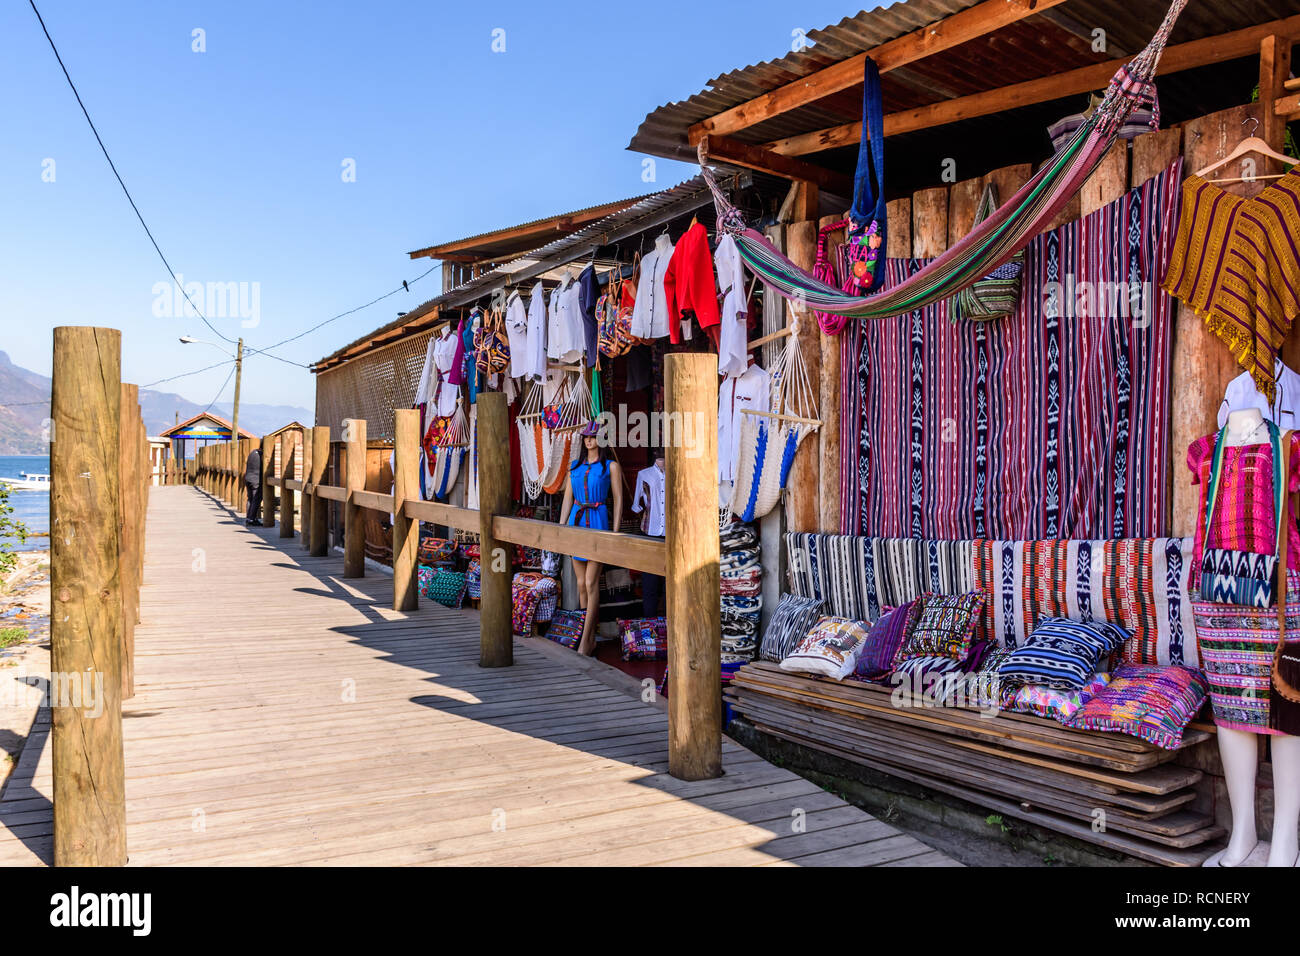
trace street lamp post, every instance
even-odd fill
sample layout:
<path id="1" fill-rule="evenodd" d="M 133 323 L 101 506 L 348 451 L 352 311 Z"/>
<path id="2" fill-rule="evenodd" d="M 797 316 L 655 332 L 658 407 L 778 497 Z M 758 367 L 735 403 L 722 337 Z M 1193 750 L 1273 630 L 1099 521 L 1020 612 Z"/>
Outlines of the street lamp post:
<path id="1" fill-rule="evenodd" d="M 238 423 L 242 372 L 243 340 L 240 336 L 237 345 L 237 351 L 235 355 L 235 384 L 231 428 L 231 441 L 238 442 Z M 178 340 L 184 344 L 208 344 L 224 352 L 227 351 L 215 343 L 198 340 L 191 336 L 185 335 Z"/>

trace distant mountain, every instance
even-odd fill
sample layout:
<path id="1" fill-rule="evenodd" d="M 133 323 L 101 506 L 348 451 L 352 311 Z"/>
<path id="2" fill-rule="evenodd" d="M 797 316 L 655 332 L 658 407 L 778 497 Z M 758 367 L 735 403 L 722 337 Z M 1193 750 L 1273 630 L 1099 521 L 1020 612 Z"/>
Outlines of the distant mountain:
<path id="1" fill-rule="evenodd" d="M 49 378 L 14 365 L 5 352 L 0 351 L 0 454 L 42 454 L 48 451 L 45 440 L 45 423 L 50 413 L 49 404 L 52 383 Z M 203 406 L 189 401 L 176 394 L 142 390 L 139 398 L 147 433 L 152 436 L 203 411 Z M 313 424 L 314 414 L 303 407 L 252 404 L 240 404 L 240 427 L 258 436 L 296 420 L 304 424 Z M 232 409 L 229 403 L 215 405 L 212 411 L 229 421 Z"/>

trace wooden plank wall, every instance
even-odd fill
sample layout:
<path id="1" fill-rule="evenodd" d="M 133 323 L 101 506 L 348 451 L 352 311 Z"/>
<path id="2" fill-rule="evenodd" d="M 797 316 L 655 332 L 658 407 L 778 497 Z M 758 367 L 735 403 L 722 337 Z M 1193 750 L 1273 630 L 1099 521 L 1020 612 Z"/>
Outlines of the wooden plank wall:
<path id="1" fill-rule="evenodd" d="M 1200 318 L 1177 302 L 1170 369 L 1160 370 L 1170 375 L 1170 533 L 1179 537 L 1193 534 L 1198 502 L 1185 462 L 1186 448 L 1196 437 L 1216 430 L 1216 413 L 1228 383 L 1240 370 L 1224 345 L 1206 330 Z M 1053 228 L 1091 213 L 1162 171 L 1182 151 L 1185 175 L 1225 155 L 1254 130 L 1249 118 L 1260 116 L 1257 103 L 1205 116 L 1173 128 L 1142 135 L 1131 142 L 1116 142 L 1084 186 L 1052 223 Z M 821 372 L 821 429 L 817 441 L 804 443 L 796 459 L 787 500 L 789 529 L 839 532 L 841 511 L 838 477 L 840 449 L 839 340 L 817 331 L 810 313 L 800 332 L 811 375 Z M 942 253 L 971 231 L 980 195 L 993 182 L 1003 203 L 1034 173 L 1032 164 L 1003 167 L 951 185 L 928 188 L 888 203 L 888 256 L 934 257 Z M 788 225 L 786 232 L 792 258 L 802 266 L 811 267 L 817 228 L 843 216 Z M 1300 367 L 1300 329 L 1293 328 L 1282 355 L 1293 368 Z M 1229 191 L 1250 197 L 1259 192 L 1266 184 L 1228 185 Z"/>

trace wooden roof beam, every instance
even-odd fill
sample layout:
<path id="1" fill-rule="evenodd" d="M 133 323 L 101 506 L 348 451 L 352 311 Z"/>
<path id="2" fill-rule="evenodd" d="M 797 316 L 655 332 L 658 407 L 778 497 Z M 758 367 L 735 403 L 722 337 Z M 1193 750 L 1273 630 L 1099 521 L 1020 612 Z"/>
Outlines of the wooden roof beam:
<path id="1" fill-rule="evenodd" d="M 819 166 L 781 155 L 758 145 L 742 143 L 727 137 L 711 135 L 707 137 L 707 158 L 801 182 L 811 183 L 824 190 L 845 197 L 853 196 L 853 182 L 851 177 Z"/>
<path id="2" fill-rule="evenodd" d="M 861 85 L 865 61 L 869 55 L 882 73 L 949 49 L 1056 6 L 1066 0 L 985 0 L 976 5 L 842 61 L 724 111 L 688 128 L 689 144 L 696 145 L 706 134 L 728 135 L 808 104 L 836 92 Z"/>
<path id="3" fill-rule="evenodd" d="M 569 232 L 628 207 L 637 199 L 626 199 L 604 204 L 584 211 L 551 217 L 529 224 L 524 224 L 429 247 L 407 253 L 411 259 L 426 257 L 454 261 L 449 255 L 509 241 L 526 241 L 558 232 Z M 480 261 L 485 256 L 477 256 Z"/>
<path id="4" fill-rule="evenodd" d="M 1066 72 L 887 115 L 883 118 L 886 137 L 982 116 L 1104 88 L 1117 70 L 1129 61 L 1130 57 L 1121 57 Z M 1256 54 L 1264 37 L 1275 35 L 1295 38 L 1300 35 L 1300 15 L 1168 47 L 1161 58 L 1158 74 L 1164 75 Z M 859 144 L 863 124 L 857 122 L 790 137 L 767 144 L 768 149 L 784 156 L 798 156 L 842 146 Z"/>

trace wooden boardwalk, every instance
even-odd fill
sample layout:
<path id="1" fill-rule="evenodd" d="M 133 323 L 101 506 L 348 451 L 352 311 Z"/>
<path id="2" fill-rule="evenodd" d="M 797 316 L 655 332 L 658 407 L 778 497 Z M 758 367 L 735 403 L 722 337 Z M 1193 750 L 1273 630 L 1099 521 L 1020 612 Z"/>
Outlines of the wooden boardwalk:
<path id="1" fill-rule="evenodd" d="M 667 775 L 667 716 L 662 700 L 643 703 L 630 679 L 545 641 L 518 641 L 513 669 L 480 669 L 476 612 L 449 610 L 426 601 L 413 613 L 391 612 L 391 577 L 342 580 L 342 557 L 307 558 L 297 539 L 279 540 L 274 529 L 246 529 L 225 509 L 191 487 L 152 488 L 140 626 L 136 630 L 136 694 L 124 707 L 128 846 L 131 865 L 435 864 L 474 865 L 958 865 L 944 855 L 727 740 L 723 778 L 686 784 Z M 52 856 L 48 724 L 39 721 L 0 801 L 0 865 L 46 864 Z"/>

